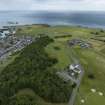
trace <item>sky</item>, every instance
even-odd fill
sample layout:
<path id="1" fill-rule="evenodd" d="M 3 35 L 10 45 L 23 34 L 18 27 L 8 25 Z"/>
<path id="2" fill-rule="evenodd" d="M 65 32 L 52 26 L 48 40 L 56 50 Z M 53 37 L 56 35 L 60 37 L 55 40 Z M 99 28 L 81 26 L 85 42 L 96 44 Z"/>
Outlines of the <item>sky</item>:
<path id="1" fill-rule="evenodd" d="M 34 10 L 49 11 L 80 11 L 78 10 L 83 11 L 105 11 L 105 0 L 0 0 L 0 10 Z"/>

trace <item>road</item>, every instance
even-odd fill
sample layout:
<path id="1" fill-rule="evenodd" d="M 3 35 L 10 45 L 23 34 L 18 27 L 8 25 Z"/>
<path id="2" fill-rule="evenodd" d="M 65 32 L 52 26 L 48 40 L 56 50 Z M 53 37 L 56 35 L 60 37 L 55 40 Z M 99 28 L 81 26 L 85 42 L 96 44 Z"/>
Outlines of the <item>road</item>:
<path id="1" fill-rule="evenodd" d="M 69 80 L 73 82 L 74 83 L 76 83 L 76 86 L 73 90 L 69 100 L 69 105 L 74 105 L 77 93 L 78 93 L 78 90 L 80 86 L 82 79 L 84 75 L 84 70 L 79 62 L 80 61 L 76 59 L 73 53 L 72 58 L 72 62 L 74 62 L 74 64 L 79 65 L 78 69 L 81 71 L 79 75 L 78 73 L 78 78 L 77 79 L 70 75 L 69 75 L 67 71 L 57 72 L 57 75 L 63 79 L 65 81 L 69 81 Z"/>
<path id="2" fill-rule="evenodd" d="M 77 83 L 77 80 L 69 75 L 66 71 L 62 71 L 64 72 L 57 72 L 57 76 L 58 74 L 60 78 L 61 77 L 64 81 L 69 81 L 70 80 L 76 83 Z"/>
<path id="3" fill-rule="evenodd" d="M 76 84 L 76 86 L 73 90 L 69 100 L 69 105 L 74 105 L 77 93 L 78 93 L 78 90 L 80 86 L 82 79 L 84 75 L 84 70 L 80 63 L 79 59 L 76 53 L 77 52 L 73 52 L 75 51 L 71 48 L 71 54 L 70 58 L 73 60 L 71 61 L 75 63 L 73 64 L 78 64 L 79 66 L 79 70 L 80 68 L 81 72 L 79 76 L 78 80 Z"/>
<path id="4" fill-rule="evenodd" d="M 0 55 L 0 60 L 1 60 L 8 57 L 13 51 L 20 51 L 21 50 L 26 46 L 32 43 L 34 41 L 30 41 L 30 43 L 27 39 L 23 39 L 19 41 L 16 43 L 16 44 L 2 52 Z"/>
<path id="5" fill-rule="evenodd" d="M 78 69 L 81 71 L 79 75 L 78 73 L 78 78 L 77 79 L 72 77 L 73 76 L 69 75 L 67 71 L 57 72 L 57 75 L 60 77 L 65 81 L 69 81 L 70 80 L 74 83 L 76 83 L 76 86 L 73 90 L 69 100 L 69 105 L 74 105 L 75 101 L 78 91 L 79 88 L 83 77 L 84 75 L 84 70 L 81 65 L 78 57 L 76 53 L 77 52 L 73 52 L 75 51 L 71 48 L 71 51 L 70 54 L 71 52 L 70 56 L 69 56 L 73 63 L 74 64 L 79 65 Z"/>
<path id="6" fill-rule="evenodd" d="M 69 105 L 74 105 L 77 93 L 78 93 L 78 90 L 80 86 L 84 73 L 84 71 L 82 67 L 81 68 L 81 72 L 79 76 L 78 80 L 76 84 L 76 86 L 73 90 L 71 96 L 70 95 Z"/>

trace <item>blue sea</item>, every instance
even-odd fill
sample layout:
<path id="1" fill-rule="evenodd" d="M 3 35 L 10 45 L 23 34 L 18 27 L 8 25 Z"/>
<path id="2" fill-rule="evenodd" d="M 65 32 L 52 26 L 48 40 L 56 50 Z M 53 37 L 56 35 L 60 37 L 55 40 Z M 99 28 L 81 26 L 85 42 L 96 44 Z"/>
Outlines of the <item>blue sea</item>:
<path id="1" fill-rule="evenodd" d="M 81 26 L 90 27 L 101 28 L 105 28 L 105 12 L 81 12 L 77 11 L 67 12 L 55 12 L 39 11 L 0 11 L 0 27 L 7 25 L 9 21 L 13 22 L 17 22 L 21 25 L 32 24 L 41 24 L 58 25 L 69 25 L 78 26 L 76 25 Z"/>

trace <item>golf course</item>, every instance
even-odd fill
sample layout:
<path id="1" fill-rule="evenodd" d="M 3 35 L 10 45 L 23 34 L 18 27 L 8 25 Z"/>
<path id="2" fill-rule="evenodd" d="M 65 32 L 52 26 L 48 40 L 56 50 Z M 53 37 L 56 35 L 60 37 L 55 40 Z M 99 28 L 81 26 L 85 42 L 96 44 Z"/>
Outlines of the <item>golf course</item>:
<path id="1" fill-rule="evenodd" d="M 2 95 L 0 95 L 0 102 L 4 103 L 0 105 L 3 105 L 5 104 L 1 97 L 6 98 L 7 102 L 11 102 L 7 105 L 20 105 L 68 105 L 68 104 L 73 87 L 72 88 L 71 82 L 66 83 L 56 75 L 57 70 L 58 71 L 64 71 L 69 65 L 74 63 L 73 58 L 77 59 L 82 66 L 84 70 L 84 75 L 81 83 L 77 93 L 74 105 L 105 105 L 105 30 L 101 29 L 92 28 L 76 26 L 57 26 L 37 25 L 29 25 L 25 26 L 21 26 L 17 28 L 16 37 L 28 36 L 35 37 L 42 37 L 42 39 L 41 38 L 36 41 L 31 45 L 25 48 L 21 51 L 12 55 L 8 58 L 3 61 L 0 61 L 0 92 L 2 92 Z M 27 101 L 28 99 L 27 104 L 22 104 L 26 101 Z M 7 76 L 6 80 L 3 78 Z M 28 103 L 29 102 L 33 102 L 32 104 Z M 4 97 L 4 95 L 7 95 L 7 97 Z M 8 93 L 9 88 L 11 88 L 9 91 Z M 21 59 L 20 63 L 19 59 Z M 32 70 L 30 69 L 32 66 Z M 26 67 L 23 66 L 25 65 Z M 35 69 L 36 71 L 33 70 Z M 26 97 L 25 99 L 23 98 Z"/>

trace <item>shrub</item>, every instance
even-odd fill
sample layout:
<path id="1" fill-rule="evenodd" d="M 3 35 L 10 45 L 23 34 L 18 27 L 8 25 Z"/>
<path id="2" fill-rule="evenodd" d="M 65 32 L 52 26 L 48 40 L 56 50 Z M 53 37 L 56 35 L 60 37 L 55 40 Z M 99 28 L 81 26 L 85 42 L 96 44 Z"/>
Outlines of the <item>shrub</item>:
<path id="1" fill-rule="evenodd" d="M 95 78 L 94 74 L 88 74 L 88 78 L 91 79 L 95 79 Z"/>

